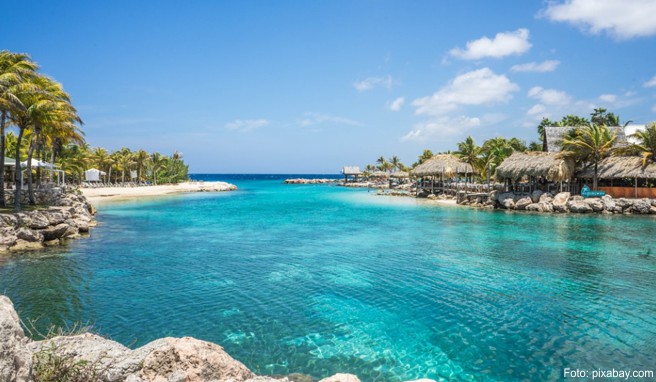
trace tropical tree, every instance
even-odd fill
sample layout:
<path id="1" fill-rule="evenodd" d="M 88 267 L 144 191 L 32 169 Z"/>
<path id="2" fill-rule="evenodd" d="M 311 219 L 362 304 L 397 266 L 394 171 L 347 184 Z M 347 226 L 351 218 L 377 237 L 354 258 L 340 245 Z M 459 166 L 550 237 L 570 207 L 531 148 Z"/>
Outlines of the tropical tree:
<path id="1" fill-rule="evenodd" d="M 378 164 L 378 169 L 381 171 L 387 171 L 389 164 L 384 156 L 380 156 L 376 161 L 379 165 Z"/>
<path id="2" fill-rule="evenodd" d="M 557 124 L 549 119 L 547 118 L 543 118 L 537 128 L 539 136 L 539 140 L 540 140 L 542 144 L 542 149 L 540 150 L 544 152 L 548 151 L 547 145 L 546 132 L 546 127 L 552 126 L 556 126 Z M 540 151 L 538 150 L 531 150 L 534 151 Z"/>
<path id="3" fill-rule="evenodd" d="M 128 175 L 131 168 L 131 166 L 134 164 L 133 155 L 129 148 L 124 148 L 119 151 L 118 160 L 117 162 L 121 171 L 121 180 L 124 185 L 125 183 L 125 172 L 128 171 Z"/>
<path id="4" fill-rule="evenodd" d="M 647 124 L 644 130 L 638 131 L 630 136 L 638 141 L 621 150 L 621 154 L 638 155 L 642 157 L 642 165 L 645 166 L 651 162 L 656 161 L 656 121 Z"/>
<path id="5" fill-rule="evenodd" d="M 580 161 L 586 163 L 590 163 L 594 166 L 593 183 L 593 189 L 596 189 L 598 184 L 598 164 L 601 160 L 610 155 L 614 142 L 618 136 L 605 125 L 598 125 L 591 123 L 587 127 L 576 128 L 576 136 L 572 138 L 566 137 L 563 141 L 563 149 L 572 153 L 575 158 Z"/>
<path id="6" fill-rule="evenodd" d="M 147 166 L 150 160 L 150 155 L 144 150 L 142 149 L 137 151 L 134 155 L 133 159 L 135 164 L 137 168 L 137 174 L 138 180 L 142 180 L 143 172 L 143 171 Z"/>
<path id="7" fill-rule="evenodd" d="M 0 52 L 0 154 L 0 189 L 0 206 L 5 206 L 4 180 L 5 174 L 5 163 L 4 159 L 6 151 L 5 128 L 7 127 L 10 114 L 14 111 L 22 108 L 21 102 L 15 94 L 18 85 L 29 80 L 30 77 L 35 74 L 38 68 L 37 64 L 33 62 L 29 56 L 25 54 L 11 52 L 4 50 Z"/>
<path id="8" fill-rule="evenodd" d="M 391 166 L 392 171 L 399 170 L 401 170 L 402 163 L 401 163 L 400 159 L 396 156 L 392 156 L 389 160 L 389 162 Z"/>
<path id="9" fill-rule="evenodd" d="M 419 165 L 432 158 L 434 155 L 431 150 L 427 149 L 425 149 L 421 155 L 418 158 L 417 162 L 413 163 L 413 168 Z"/>
<path id="10" fill-rule="evenodd" d="M 604 108 L 595 108 L 591 115 L 591 122 L 600 125 L 604 125 L 612 127 L 618 126 L 625 127 L 633 121 L 627 121 L 622 125 L 620 121 L 620 117 L 611 112 L 609 112 Z"/>
<path id="11" fill-rule="evenodd" d="M 151 155 L 151 160 L 150 160 L 153 177 L 154 184 L 157 185 L 157 176 L 159 171 L 166 169 L 168 158 L 164 156 L 157 152 L 156 152 Z"/>
<path id="12" fill-rule="evenodd" d="M 512 154 L 514 150 L 511 144 L 507 139 L 500 137 L 492 138 L 485 141 L 482 147 L 483 158 L 485 166 L 491 170 L 493 174 L 497 166 L 501 164 L 504 160 Z"/>
<path id="13" fill-rule="evenodd" d="M 481 155 L 482 151 L 481 147 L 475 144 L 474 140 L 470 135 L 463 141 L 458 144 L 458 150 L 454 154 L 466 163 L 470 164 L 477 171 L 481 169 L 482 162 Z"/>

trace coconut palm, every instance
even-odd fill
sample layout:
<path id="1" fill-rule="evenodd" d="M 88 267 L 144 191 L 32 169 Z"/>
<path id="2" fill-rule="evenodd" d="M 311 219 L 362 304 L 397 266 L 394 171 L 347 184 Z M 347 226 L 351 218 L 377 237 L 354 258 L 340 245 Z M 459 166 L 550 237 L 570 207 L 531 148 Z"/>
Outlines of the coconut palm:
<path id="1" fill-rule="evenodd" d="M 629 146 L 623 151 L 628 154 L 640 155 L 642 158 L 642 163 L 644 167 L 650 162 L 656 161 L 656 122 L 652 122 L 646 125 L 644 131 L 638 131 L 630 136 L 638 141 L 638 142 Z"/>
<path id="2" fill-rule="evenodd" d="M 166 169 L 167 161 L 168 163 L 168 158 L 164 156 L 159 153 L 156 152 L 151 155 L 151 163 L 153 175 L 153 180 L 155 185 L 157 185 L 157 175 L 159 171 Z"/>
<path id="3" fill-rule="evenodd" d="M 486 140 L 482 147 L 483 156 L 486 167 L 490 168 L 492 173 L 493 173 L 497 166 L 501 164 L 504 160 L 512 154 L 514 150 L 511 144 L 506 138 L 499 137 Z"/>
<path id="4" fill-rule="evenodd" d="M 133 154 L 128 148 L 124 148 L 119 151 L 118 160 L 118 164 L 121 171 L 121 180 L 124 185 L 125 183 L 125 172 L 130 171 L 131 167 L 134 163 Z"/>
<path id="5" fill-rule="evenodd" d="M 434 155 L 432 151 L 428 149 L 425 149 L 421 155 L 418 158 L 417 162 L 414 163 L 412 167 L 414 168 L 415 167 L 419 165 L 432 158 Z"/>
<path id="6" fill-rule="evenodd" d="M 598 179 L 598 164 L 601 160 L 610 155 L 614 142 L 618 136 L 605 125 L 598 125 L 590 123 L 587 127 L 576 128 L 576 136 L 572 138 L 567 137 L 563 141 L 563 149 L 572 153 L 575 158 L 580 161 L 590 163 L 594 166 L 593 183 L 593 189 L 597 189 Z"/>
<path id="7" fill-rule="evenodd" d="M 539 136 L 540 141 L 542 142 L 542 151 L 544 152 L 548 151 L 547 150 L 546 127 L 552 126 L 556 126 L 558 124 L 554 122 L 553 122 L 547 118 L 543 118 L 537 128 Z M 531 150 L 534 151 L 538 151 L 536 150 Z"/>
<path id="8" fill-rule="evenodd" d="M 5 145 L 5 129 L 7 125 L 9 114 L 14 110 L 21 108 L 20 101 L 15 94 L 16 86 L 21 83 L 28 80 L 35 73 L 38 67 L 27 54 L 14 53 L 4 50 L 0 52 L 0 154 L 0 189 L 0 206 L 5 206 L 4 186 L 5 168 L 4 158 L 6 150 Z"/>
<path id="9" fill-rule="evenodd" d="M 393 171 L 402 169 L 401 168 L 402 164 L 400 160 L 397 156 L 392 156 L 389 160 L 389 162 Z"/>
<path id="10" fill-rule="evenodd" d="M 138 180 L 141 180 L 143 175 L 143 171 L 146 167 L 148 164 L 150 160 L 150 156 L 145 150 L 141 149 L 134 154 L 134 162 L 137 168 L 137 174 Z"/>
<path id="11" fill-rule="evenodd" d="M 464 162 L 469 164 L 476 170 L 480 170 L 482 160 L 481 159 L 481 147 L 475 144 L 474 140 L 470 135 L 463 141 L 458 144 L 458 150 L 454 154 Z"/>

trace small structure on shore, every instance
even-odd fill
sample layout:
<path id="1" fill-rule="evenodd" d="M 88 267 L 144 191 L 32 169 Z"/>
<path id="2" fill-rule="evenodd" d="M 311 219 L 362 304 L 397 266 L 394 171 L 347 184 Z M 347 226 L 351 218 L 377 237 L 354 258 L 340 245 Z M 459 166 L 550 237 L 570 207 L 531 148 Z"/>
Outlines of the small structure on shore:
<path id="1" fill-rule="evenodd" d="M 643 166 L 643 161 L 641 157 L 625 156 L 618 156 L 605 158 L 599 162 L 597 167 L 598 171 L 597 177 L 604 184 L 598 187 L 598 189 L 605 192 L 609 195 L 615 197 L 642 198 L 656 198 L 656 188 L 651 187 L 656 179 L 656 163 L 651 162 Z M 594 175 L 594 166 L 590 166 L 577 176 L 584 179 L 591 179 Z"/>
<path id="2" fill-rule="evenodd" d="M 510 188 L 515 188 L 518 181 L 524 179 L 529 181 L 522 186 L 529 188 L 525 190 L 529 193 L 537 189 L 549 190 L 558 184 L 558 190 L 562 191 L 564 182 L 568 187 L 570 181 L 574 174 L 575 170 L 575 165 L 574 160 L 568 157 L 564 153 L 542 152 L 514 152 L 511 156 L 504 160 L 496 169 L 496 177 L 501 180 L 506 184 L 506 192 Z"/>
<path id="3" fill-rule="evenodd" d="M 342 173 L 344 176 L 344 184 L 348 183 L 350 178 L 352 182 L 358 182 L 359 178 L 362 174 L 359 167 L 357 166 L 346 166 L 342 168 Z"/>
<path id="4" fill-rule="evenodd" d="M 454 155 L 450 154 L 438 154 L 416 167 L 411 171 L 411 175 L 416 177 L 421 178 L 417 191 L 419 194 L 419 188 L 434 194 L 436 190 L 444 192 L 450 191 L 454 191 L 453 183 L 447 184 L 444 180 L 451 180 L 455 177 L 461 175 L 466 179 L 474 173 L 473 167 L 469 164 L 462 161 Z M 435 182 L 439 176 L 439 183 Z"/>

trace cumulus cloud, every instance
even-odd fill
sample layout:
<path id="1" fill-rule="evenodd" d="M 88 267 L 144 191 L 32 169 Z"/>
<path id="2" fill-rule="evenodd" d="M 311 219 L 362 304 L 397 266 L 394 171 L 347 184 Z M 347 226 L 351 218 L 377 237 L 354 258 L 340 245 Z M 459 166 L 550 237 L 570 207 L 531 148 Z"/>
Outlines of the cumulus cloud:
<path id="1" fill-rule="evenodd" d="M 547 8 L 542 11 L 542 15 L 553 21 L 570 23 L 589 33 L 596 34 L 604 32 L 618 39 L 626 39 L 656 35 L 656 2 L 652 0 L 566 0 L 561 3 L 552 2 L 548 3 Z"/>
<path id="2" fill-rule="evenodd" d="M 388 75 L 389 76 L 383 77 L 369 77 L 365 79 L 357 81 L 353 83 L 354 88 L 360 92 L 361 92 L 373 89 L 377 87 L 382 87 L 387 89 L 391 89 L 394 82 L 392 77 Z"/>
<path id="3" fill-rule="evenodd" d="M 403 97 L 398 97 L 389 103 L 388 106 L 389 110 L 394 111 L 399 111 L 405 102 L 405 98 Z"/>
<path id="4" fill-rule="evenodd" d="M 545 106 L 541 104 L 536 104 L 527 111 L 527 115 L 534 117 L 537 116 L 541 118 L 544 117 L 548 117 L 547 113 L 546 112 L 547 110 Z"/>
<path id="5" fill-rule="evenodd" d="M 476 117 L 461 116 L 455 117 L 444 116 L 428 121 L 424 121 L 414 125 L 412 130 L 402 137 L 400 141 L 424 141 L 437 136 L 443 137 L 444 136 L 460 135 L 464 131 L 471 128 L 477 127 L 481 125 L 481 120 Z"/>
<path id="6" fill-rule="evenodd" d="M 534 62 L 530 62 L 528 63 L 515 65 L 511 67 L 511 71 L 518 72 L 551 72 L 555 70 L 561 62 L 557 60 L 548 60 L 540 63 Z"/>
<path id="7" fill-rule="evenodd" d="M 268 125 L 271 123 L 265 119 L 260 119 L 242 120 L 238 119 L 228 123 L 225 126 L 226 129 L 242 132 L 248 132 Z"/>
<path id="8" fill-rule="evenodd" d="M 656 75 L 649 80 L 643 84 L 643 87 L 647 88 L 656 87 Z"/>
<path id="9" fill-rule="evenodd" d="M 528 91 L 528 96 L 532 98 L 538 99 L 541 103 L 549 105 L 563 105 L 571 103 L 571 98 L 566 92 L 553 89 L 545 89 L 539 86 L 535 86 Z"/>
<path id="10" fill-rule="evenodd" d="M 509 32 L 500 32 L 492 39 L 485 37 L 467 42 L 465 49 L 459 48 L 455 48 L 449 51 L 449 54 L 455 57 L 467 60 L 474 60 L 481 59 L 486 57 L 499 58 L 511 55 L 519 55 L 529 50 L 532 45 L 529 41 L 529 29 L 522 28 L 515 31 Z"/>
<path id="11" fill-rule="evenodd" d="M 316 113 L 308 112 L 305 113 L 303 118 L 299 122 L 300 127 L 307 127 L 319 125 L 328 123 L 333 124 L 355 126 L 363 126 L 363 124 L 354 120 L 342 117 L 332 115 Z"/>
<path id="12" fill-rule="evenodd" d="M 604 102 L 613 103 L 617 100 L 617 96 L 613 94 L 603 94 L 599 96 L 599 99 Z"/>
<path id="13" fill-rule="evenodd" d="M 506 102 L 512 98 L 512 93 L 519 90 L 519 86 L 511 81 L 504 75 L 497 75 L 488 68 L 484 68 L 477 70 L 468 72 L 455 77 L 450 83 L 439 90 L 432 95 L 414 100 L 412 104 L 416 109 L 416 114 L 421 115 L 442 115 L 455 110 L 462 105 L 486 105 Z"/>

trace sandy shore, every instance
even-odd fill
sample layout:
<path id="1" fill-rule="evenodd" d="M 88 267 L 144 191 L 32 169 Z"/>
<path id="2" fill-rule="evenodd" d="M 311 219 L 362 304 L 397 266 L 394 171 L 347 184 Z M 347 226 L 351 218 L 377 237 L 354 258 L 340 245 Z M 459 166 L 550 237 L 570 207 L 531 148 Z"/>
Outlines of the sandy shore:
<path id="1" fill-rule="evenodd" d="M 96 203 L 100 201 L 116 200 L 158 196 L 189 192 L 215 192 L 236 190 L 236 186 L 225 182 L 187 182 L 174 185 L 140 186 L 138 187 L 113 187 L 91 188 L 81 188 L 82 194 L 92 203 Z"/>

